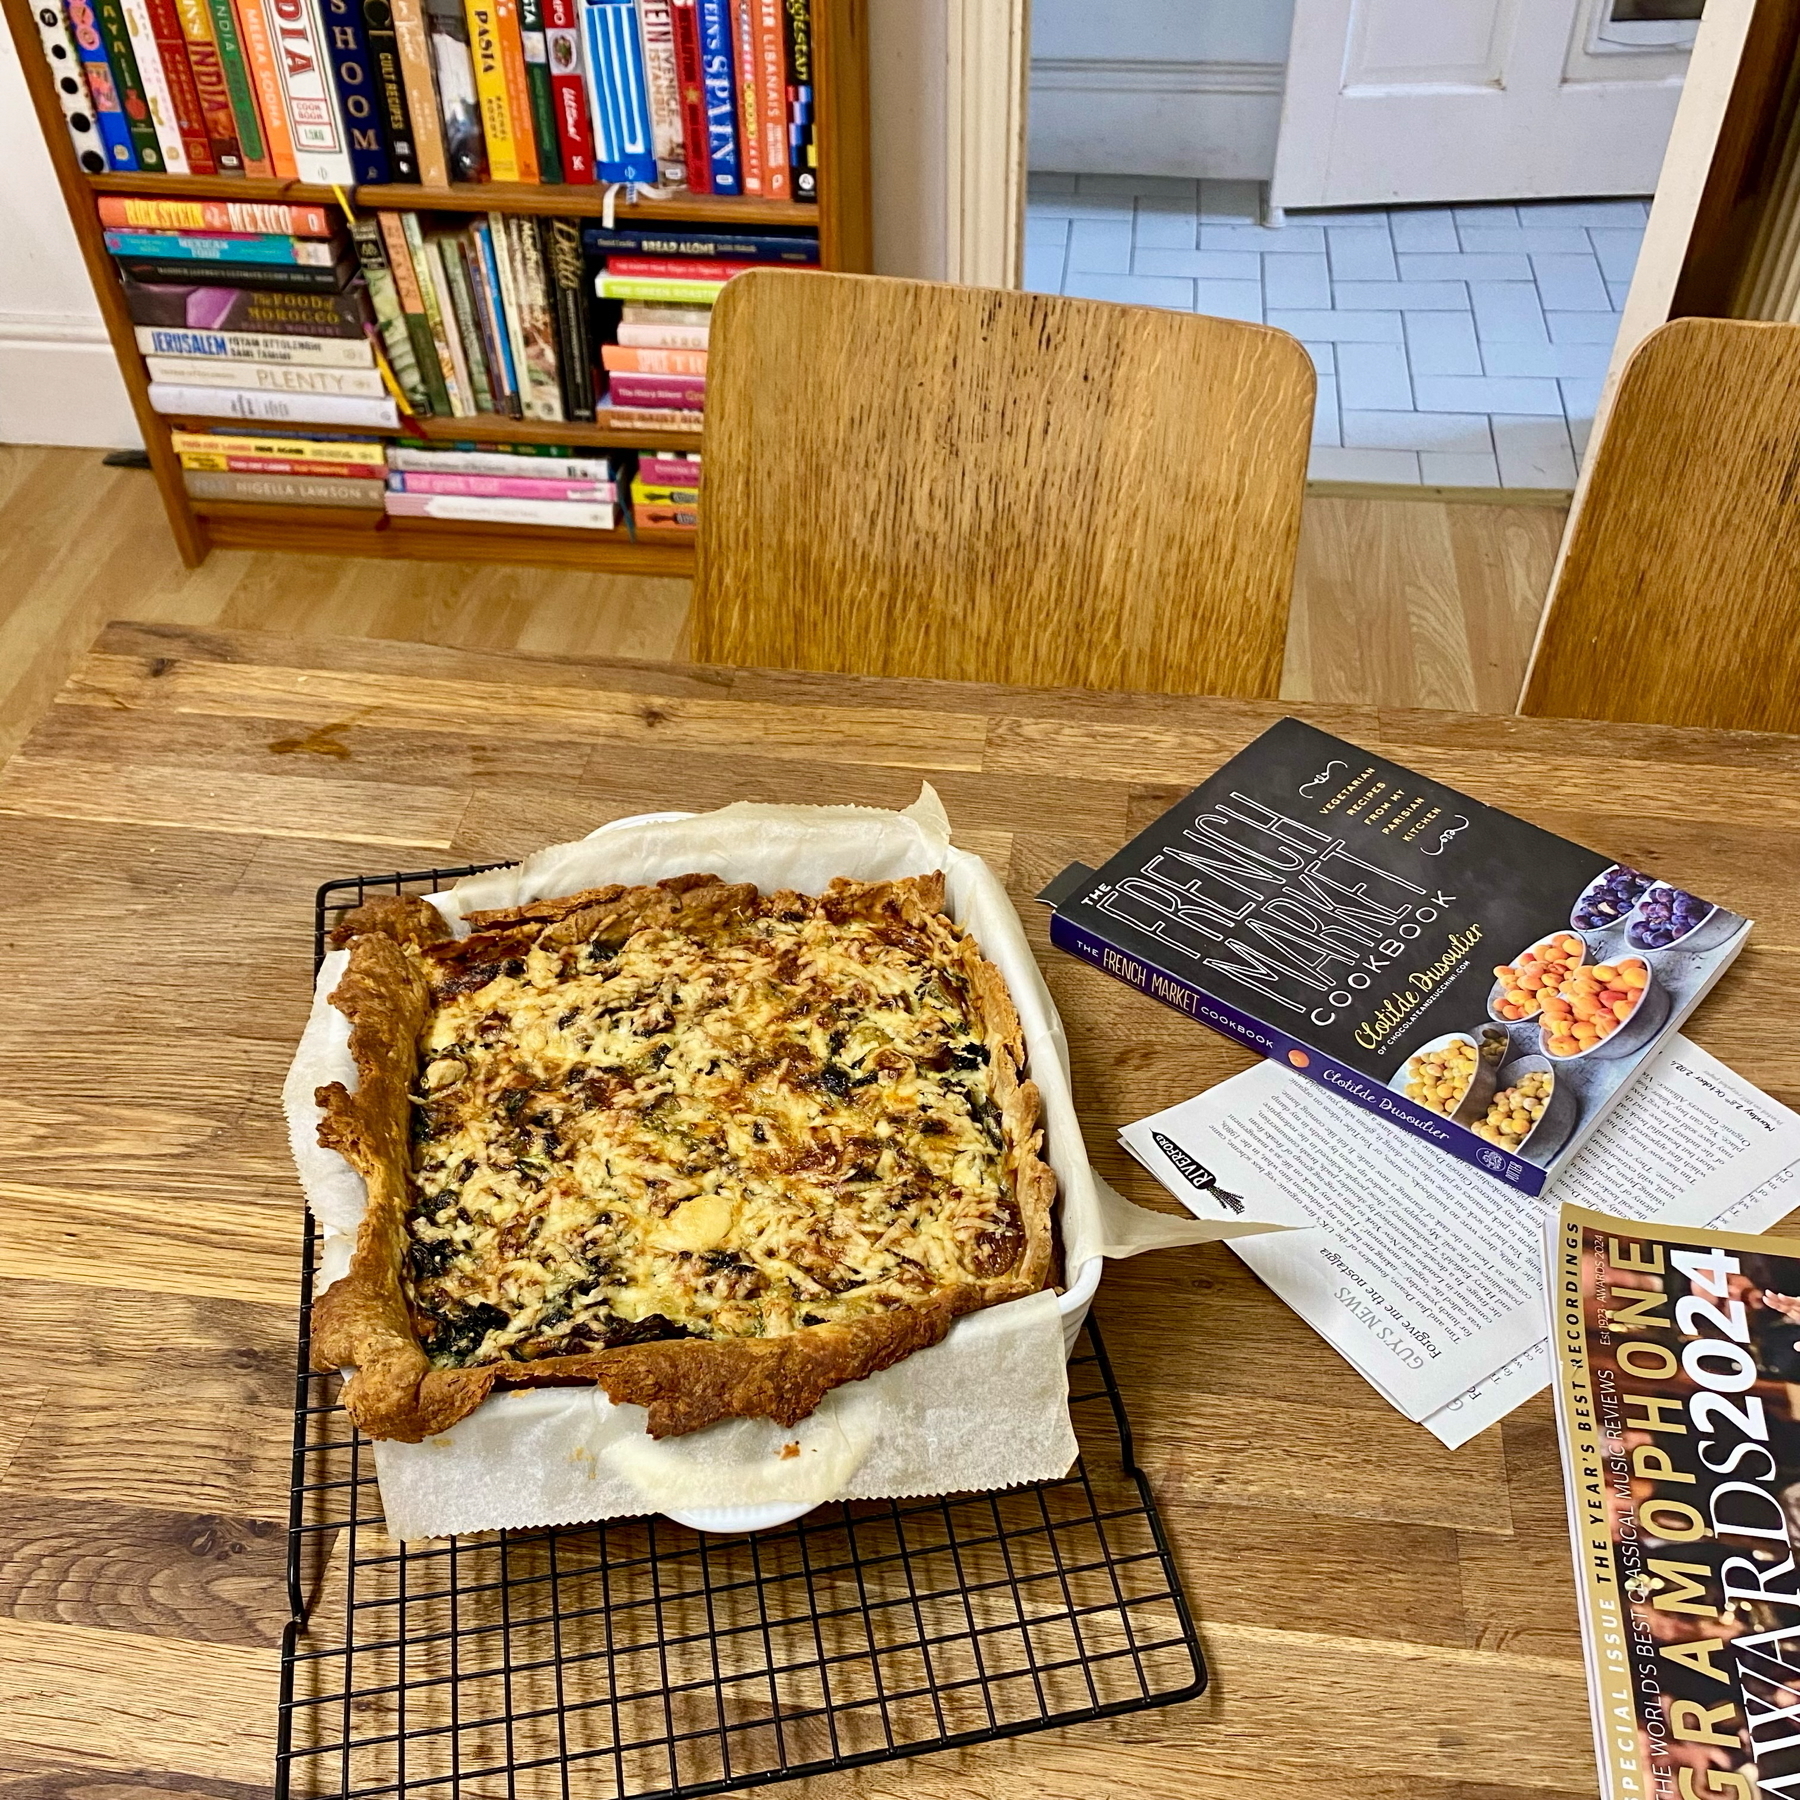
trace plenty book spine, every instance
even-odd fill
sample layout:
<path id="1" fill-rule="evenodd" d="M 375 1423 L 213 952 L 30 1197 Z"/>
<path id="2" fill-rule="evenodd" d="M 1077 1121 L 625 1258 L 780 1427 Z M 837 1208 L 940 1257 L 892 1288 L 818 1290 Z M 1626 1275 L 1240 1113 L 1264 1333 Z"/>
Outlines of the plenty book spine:
<path id="1" fill-rule="evenodd" d="M 476 182 L 488 179 L 489 171 L 470 33 L 462 0 L 424 0 L 424 5 L 448 169 L 451 180 Z"/>
<path id="2" fill-rule="evenodd" d="M 144 355 L 212 359 L 226 366 L 243 362 L 353 369 L 374 369 L 374 352 L 365 338 L 287 337 L 265 333 L 222 332 L 172 327 L 136 326 L 135 341 Z"/>
<path id="3" fill-rule="evenodd" d="M 386 183 L 393 173 L 381 119 L 381 99 L 370 55 L 360 0 L 321 0 L 323 34 L 329 53 L 333 83 L 354 179 L 359 183 Z"/>
<path id="4" fill-rule="evenodd" d="M 184 284 L 234 286 L 253 278 L 257 286 L 289 292 L 327 294 L 342 290 L 354 266 L 347 260 L 333 267 L 291 266 L 258 263 L 251 271 L 245 265 L 166 258 L 120 257 L 116 259 L 118 268 L 139 284 Z"/>
<path id="5" fill-rule="evenodd" d="M 616 515 L 612 504 L 394 492 L 385 495 L 386 509 L 392 515 L 586 529 L 613 529 Z"/>
<path id="6" fill-rule="evenodd" d="M 151 382 L 148 391 L 153 409 L 165 415 L 234 418 L 295 424 L 358 425 L 397 430 L 401 421 L 392 398 L 379 398 L 293 394 Z"/>
<path id="7" fill-rule="evenodd" d="M 422 0 L 390 0 L 391 16 L 404 85 L 412 145 L 418 168 L 417 180 L 428 187 L 447 187 L 450 179 L 427 28 Z"/>
<path id="8" fill-rule="evenodd" d="M 174 0 L 174 8 L 181 29 L 202 127 L 216 172 L 226 176 L 245 175 L 246 167 L 240 146 L 223 64 L 207 0 Z"/>
<path id="9" fill-rule="evenodd" d="M 568 184 L 592 183 L 597 177 L 589 109 L 586 66 L 579 16 L 579 0 L 542 0 L 549 74 L 563 177 Z"/>
<path id="10" fill-rule="evenodd" d="M 65 0 L 65 17 L 87 85 L 107 166 L 117 172 L 134 172 L 138 161 L 123 96 L 107 53 L 94 7 L 89 0 Z"/>
<path id="11" fill-rule="evenodd" d="M 322 185 L 351 186 L 356 179 L 343 115 L 331 69 L 323 19 L 316 0 L 271 0 L 277 50 L 276 69 L 282 86 L 299 180 Z"/>
<path id="12" fill-rule="evenodd" d="M 299 179 L 292 130 L 287 114 L 285 92 L 279 72 L 272 0 L 233 0 L 246 62 L 264 129 L 267 154 L 275 177 L 286 180 Z"/>
<path id="13" fill-rule="evenodd" d="M 705 88 L 696 0 L 670 0 L 671 28 L 676 69 L 686 187 L 695 194 L 712 193 Z"/>
<path id="14" fill-rule="evenodd" d="M 386 466 L 394 471 L 459 472 L 540 479 L 546 477 L 582 481 L 612 482 L 615 473 L 606 457 L 586 457 L 557 450 L 554 455 L 540 453 L 454 450 L 390 445 L 386 452 Z"/>
<path id="15" fill-rule="evenodd" d="M 121 230 L 193 232 L 268 235 L 295 238 L 329 238 L 337 228 L 329 212 L 321 206 L 250 202 L 153 198 L 107 194 L 96 201 L 100 224 Z"/>
<path id="16" fill-rule="evenodd" d="M 551 79 L 543 0 L 518 0 L 518 23 L 540 181 L 559 184 L 565 180 L 560 149 L 560 136 Z"/>
<path id="17" fill-rule="evenodd" d="M 105 174 L 111 166 L 109 154 L 98 128 L 96 111 L 80 56 L 77 52 L 67 17 L 58 0 L 36 0 L 33 10 L 42 49 L 50 70 L 58 101 L 78 166 L 87 174 Z"/>
<path id="18" fill-rule="evenodd" d="M 429 410 L 430 400 L 413 349 L 394 274 L 385 255 L 380 225 L 374 218 L 364 217 L 356 219 L 351 232 L 392 375 L 414 413 Z M 371 370 L 376 392 L 384 391 L 379 373 Z"/>
<path id="19" fill-rule="evenodd" d="M 387 392 L 379 372 L 373 368 L 354 369 L 286 364 L 269 365 L 208 359 L 153 355 L 145 359 L 150 378 L 167 384 L 244 388 L 261 391 L 379 397 Z"/>
<path id="20" fill-rule="evenodd" d="M 635 0 L 581 0 L 592 87 L 599 179 L 653 186 L 658 177 Z"/>
<path id="21" fill-rule="evenodd" d="M 468 43 L 473 62 L 475 91 L 479 102 L 481 131 L 485 144 L 489 178 L 496 182 L 516 182 L 522 179 L 515 141 L 499 34 L 496 0 L 466 0 Z"/>
<path id="22" fill-rule="evenodd" d="M 371 481 L 311 474 L 256 474 L 235 471 L 217 472 L 184 469 L 183 483 L 190 496 L 197 499 L 343 507 L 368 510 L 383 510 L 385 501 L 382 489 Z"/>
<path id="23" fill-rule="evenodd" d="M 138 169 L 149 172 L 165 170 L 161 148 L 122 9 L 122 0 L 94 0 L 93 14 L 116 86 Z"/>
<path id="24" fill-rule="evenodd" d="M 174 0 L 142 0 L 161 61 L 175 123 L 187 165 L 185 172 L 194 175 L 213 175 L 219 173 L 206 129 L 181 19 Z"/>
<path id="25" fill-rule="evenodd" d="M 390 164 L 390 177 L 395 182 L 411 184 L 419 182 L 420 170 L 392 0 L 361 0 L 361 11 L 369 66 L 374 83 L 377 115 Z"/>
<path id="26" fill-rule="evenodd" d="M 615 484 L 609 480 L 588 480 L 548 477 L 518 477 L 450 471 L 417 471 L 393 470 L 386 477 L 389 491 L 532 500 L 591 502 L 612 502 L 616 497 Z"/>
<path id="27" fill-rule="evenodd" d="M 402 215 L 382 211 L 377 218 L 403 319 L 425 395 L 425 405 L 420 410 L 441 416 L 452 412 L 422 291 Z"/>
<path id="28" fill-rule="evenodd" d="M 191 278 L 168 284 L 138 282 L 127 276 L 123 284 L 128 313 L 134 324 L 199 330 L 259 332 L 282 336 L 365 339 L 366 299 L 360 285 L 329 293 L 291 292 L 216 284 L 196 285 Z"/>
<path id="29" fill-rule="evenodd" d="M 764 192 L 762 145 L 760 127 L 759 84 L 754 27 L 755 0 L 727 0 L 732 40 L 734 71 L 734 97 L 737 108 L 737 136 L 742 192 L 760 197 Z"/>
<path id="30" fill-rule="evenodd" d="M 734 195 L 743 192 L 739 161 L 735 72 L 729 0 L 697 0 L 702 74 L 704 82 L 707 154 L 712 193 Z"/>
<path id="31" fill-rule="evenodd" d="M 525 63 L 518 0 L 493 0 L 501 63 L 513 137 L 513 148 L 519 171 L 518 180 L 536 184 L 542 176 L 537 153 L 529 83 Z"/>
<path id="32" fill-rule="evenodd" d="M 766 198 L 786 200 L 790 197 L 787 109 L 786 59 L 783 38 L 782 0 L 742 0 L 751 15 L 756 58 L 757 118 L 763 160 L 763 191 Z"/>
<path id="33" fill-rule="evenodd" d="M 685 159 L 680 88 L 670 0 L 637 0 L 646 88 L 659 183 L 679 187 L 685 183 Z"/>
<path id="34" fill-rule="evenodd" d="M 306 437 L 286 437 L 241 431 L 202 433 L 173 430 L 169 439 L 178 455 L 203 454 L 289 460 L 298 462 L 319 461 L 361 465 L 359 472 L 383 473 L 387 453 L 381 441 L 364 439 L 335 440 Z"/>
<path id="35" fill-rule="evenodd" d="M 787 73 L 786 112 L 791 188 L 795 200 L 817 201 L 816 139 L 814 121 L 813 47 L 810 0 L 783 0 Z"/>
<path id="36" fill-rule="evenodd" d="M 553 285 L 557 326 L 558 365 L 561 375 L 564 418 L 585 423 L 596 418 L 591 348 L 592 341 L 579 229 L 572 219 L 551 219 L 542 222 L 546 255 Z"/>
<path id="37" fill-rule="evenodd" d="M 119 0 L 135 59 L 140 82 L 161 155 L 161 167 L 173 174 L 190 174 L 170 90 L 145 0 Z"/>
<path id="38" fill-rule="evenodd" d="M 340 258 L 336 245 L 331 240 L 280 235 L 218 232 L 207 234 L 160 230 L 135 230 L 107 227 L 102 235 L 108 252 L 119 257 L 174 259 L 199 263 L 235 263 L 258 266 L 268 265 L 334 267 Z"/>
<path id="39" fill-rule="evenodd" d="M 246 175 L 266 179 L 274 174 L 239 25 L 231 0 L 205 0 L 219 56 L 235 131 Z"/>

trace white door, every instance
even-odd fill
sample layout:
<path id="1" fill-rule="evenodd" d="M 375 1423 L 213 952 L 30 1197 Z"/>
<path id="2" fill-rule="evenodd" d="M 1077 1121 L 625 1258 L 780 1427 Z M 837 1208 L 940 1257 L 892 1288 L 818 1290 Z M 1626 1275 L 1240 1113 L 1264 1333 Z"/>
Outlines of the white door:
<path id="1" fill-rule="evenodd" d="M 1271 203 L 1278 208 L 1646 195 L 1654 190 L 1680 93 L 1694 26 L 1667 13 L 1698 10 L 1677 0 L 1296 0 Z"/>

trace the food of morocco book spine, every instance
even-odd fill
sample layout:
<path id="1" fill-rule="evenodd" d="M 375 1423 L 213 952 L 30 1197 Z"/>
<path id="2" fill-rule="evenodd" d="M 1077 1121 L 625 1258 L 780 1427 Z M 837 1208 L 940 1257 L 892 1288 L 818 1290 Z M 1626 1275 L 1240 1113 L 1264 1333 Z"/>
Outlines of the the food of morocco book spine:
<path id="1" fill-rule="evenodd" d="M 1742 947 L 1750 922 L 1291 718 L 1275 725 L 1095 872 L 1076 864 L 1048 886 L 1052 942 L 1189 1016 L 1262 1052 L 1518 1188 L 1534 1194 L 1584 1141 L 1660 1041 L 1683 1022 Z M 1493 1106 L 1534 1113 L 1533 1130 L 1511 1151 L 1491 1137 Z"/>

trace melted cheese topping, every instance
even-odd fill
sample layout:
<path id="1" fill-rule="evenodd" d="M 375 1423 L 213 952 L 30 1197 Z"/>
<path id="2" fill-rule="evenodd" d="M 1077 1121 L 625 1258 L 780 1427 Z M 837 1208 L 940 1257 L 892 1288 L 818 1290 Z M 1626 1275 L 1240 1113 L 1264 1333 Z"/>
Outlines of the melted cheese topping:
<path id="1" fill-rule="evenodd" d="M 532 948 L 465 993 L 446 981 L 420 1041 L 407 1285 L 422 1343 L 438 1365 L 571 1354 L 649 1338 L 777 1335 L 895 1307 L 938 1287 L 1006 1274 L 1025 1249 L 988 1068 L 950 922 L 929 931 L 893 918 L 832 923 L 813 910 L 797 916 L 750 915 L 694 936 L 646 927 L 617 947 Z"/>

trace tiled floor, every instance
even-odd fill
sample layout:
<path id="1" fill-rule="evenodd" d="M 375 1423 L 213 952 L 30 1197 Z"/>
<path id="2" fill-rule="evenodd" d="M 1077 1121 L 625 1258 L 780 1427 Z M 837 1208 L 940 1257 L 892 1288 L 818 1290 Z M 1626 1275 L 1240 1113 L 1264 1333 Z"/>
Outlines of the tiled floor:
<path id="1" fill-rule="evenodd" d="M 1647 218 L 1647 202 L 1632 200 L 1295 213 L 1281 229 L 1259 225 L 1255 184 L 1109 176 L 1031 175 L 1024 286 L 1037 291 L 1170 307 L 1269 323 L 1301 337 L 1319 369 L 1319 399 L 1310 472 L 1315 480 L 1572 488 Z"/>

